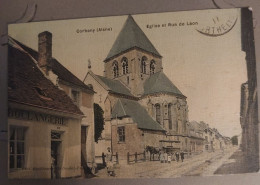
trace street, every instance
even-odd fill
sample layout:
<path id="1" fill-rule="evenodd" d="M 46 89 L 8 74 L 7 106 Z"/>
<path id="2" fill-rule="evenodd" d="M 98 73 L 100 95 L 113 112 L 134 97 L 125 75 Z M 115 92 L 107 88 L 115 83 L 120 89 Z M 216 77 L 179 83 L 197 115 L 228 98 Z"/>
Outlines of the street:
<path id="1" fill-rule="evenodd" d="M 218 170 L 223 164 L 231 162 L 229 158 L 239 149 L 237 147 L 233 147 L 225 150 L 221 150 L 213 152 L 204 152 L 198 155 L 196 155 L 190 158 L 184 159 L 184 162 L 178 161 L 180 162 L 173 161 L 170 163 L 160 163 L 160 161 L 151 161 L 141 162 L 129 165 L 125 164 L 118 164 L 115 168 L 116 177 L 108 177 L 106 173 L 106 169 L 105 168 L 98 171 L 95 178 L 170 178 L 184 176 L 203 176 L 214 175 L 214 172 Z"/>

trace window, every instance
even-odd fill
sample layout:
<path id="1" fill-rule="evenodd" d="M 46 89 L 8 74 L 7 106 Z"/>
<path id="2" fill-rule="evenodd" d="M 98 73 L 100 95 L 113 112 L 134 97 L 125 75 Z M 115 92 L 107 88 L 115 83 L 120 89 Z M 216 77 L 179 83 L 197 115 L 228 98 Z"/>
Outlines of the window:
<path id="1" fill-rule="evenodd" d="M 118 142 L 125 142 L 125 127 L 123 126 L 119 127 L 118 128 L 117 130 L 118 134 Z"/>
<path id="2" fill-rule="evenodd" d="M 146 63 L 147 59 L 144 55 L 141 60 L 141 73 L 142 73 L 146 74 Z"/>
<path id="3" fill-rule="evenodd" d="M 161 118 L 160 105 L 161 104 L 157 104 L 155 105 L 156 111 L 156 120 L 159 124 L 161 121 L 160 120 Z"/>
<path id="4" fill-rule="evenodd" d="M 118 63 L 117 61 L 114 61 L 113 66 L 113 72 L 114 78 L 118 77 L 119 76 L 119 72 Z"/>
<path id="5" fill-rule="evenodd" d="M 25 158 L 25 128 L 23 127 L 10 127 L 9 146 L 9 165 L 10 169 L 22 169 L 24 168 Z"/>
<path id="6" fill-rule="evenodd" d="M 183 127 L 185 134 L 186 132 L 186 122 L 183 122 Z"/>
<path id="7" fill-rule="evenodd" d="M 169 125 L 169 129 L 172 130 L 172 116 L 171 112 L 172 106 L 171 104 L 168 104 L 168 115 Z"/>
<path id="8" fill-rule="evenodd" d="M 150 74 L 154 74 L 155 72 L 155 61 L 153 60 L 151 60 L 150 65 Z"/>
<path id="9" fill-rule="evenodd" d="M 57 132 L 51 132 L 51 140 L 61 140 L 61 133 Z"/>
<path id="10" fill-rule="evenodd" d="M 79 95 L 79 91 L 73 90 L 71 90 L 71 97 L 75 105 L 76 104 L 78 107 L 79 105 L 79 101 L 80 103 L 79 98 L 80 100 Z"/>
<path id="11" fill-rule="evenodd" d="M 208 138 L 209 137 L 205 136 L 205 141 L 208 142 Z"/>
<path id="12" fill-rule="evenodd" d="M 125 56 L 122 60 L 122 64 L 123 74 L 127 74 L 128 72 L 128 61 L 126 57 Z"/>

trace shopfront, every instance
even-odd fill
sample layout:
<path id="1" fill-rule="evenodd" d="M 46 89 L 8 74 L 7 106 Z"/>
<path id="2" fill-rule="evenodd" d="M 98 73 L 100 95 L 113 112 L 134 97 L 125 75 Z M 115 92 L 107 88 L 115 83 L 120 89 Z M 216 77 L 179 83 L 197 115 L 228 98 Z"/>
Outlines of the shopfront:
<path id="1" fill-rule="evenodd" d="M 9 140 L 9 178 L 61 178 L 76 177 L 81 175 L 80 146 L 81 117 L 78 117 L 54 111 L 41 110 L 37 108 L 19 106 L 19 108 L 8 108 Z"/>

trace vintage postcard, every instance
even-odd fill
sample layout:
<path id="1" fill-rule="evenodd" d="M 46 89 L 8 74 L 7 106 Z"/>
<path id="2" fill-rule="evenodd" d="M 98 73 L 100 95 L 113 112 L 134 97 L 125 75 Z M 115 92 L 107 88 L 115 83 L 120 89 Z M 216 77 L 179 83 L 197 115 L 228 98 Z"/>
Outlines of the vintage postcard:
<path id="1" fill-rule="evenodd" d="M 183 176 L 209 176 L 217 174 L 233 174 L 255 172 L 259 170 L 257 97 L 256 84 L 256 65 L 252 19 L 252 12 L 248 9 L 229 9 L 203 10 L 90 18 L 14 24 L 8 26 L 8 165 L 8 178 L 15 179 L 97 178 L 171 178 Z"/>

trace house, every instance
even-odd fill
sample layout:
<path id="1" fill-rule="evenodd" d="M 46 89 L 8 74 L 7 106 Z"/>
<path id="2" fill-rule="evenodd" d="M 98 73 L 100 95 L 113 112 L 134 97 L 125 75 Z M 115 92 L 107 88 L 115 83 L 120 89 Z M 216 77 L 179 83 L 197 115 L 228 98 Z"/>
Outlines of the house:
<path id="1" fill-rule="evenodd" d="M 9 37 L 9 44 L 8 103 L 9 145 L 9 173 L 10 178 L 59 178 L 80 176 L 82 167 L 95 168 L 94 131 L 93 100 L 94 91 L 87 86 L 57 61 L 52 55 L 52 34 L 46 31 L 39 34 L 38 39 L 38 52 Z"/>
<path id="2" fill-rule="evenodd" d="M 200 153 L 204 151 L 205 146 L 204 146 L 206 138 L 203 137 L 204 129 L 204 128 L 202 124 L 195 121 L 191 121 L 190 123 L 189 121 L 189 132 L 190 140 L 189 138 L 190 144 L 190 152 L 193 153 Z"/>

